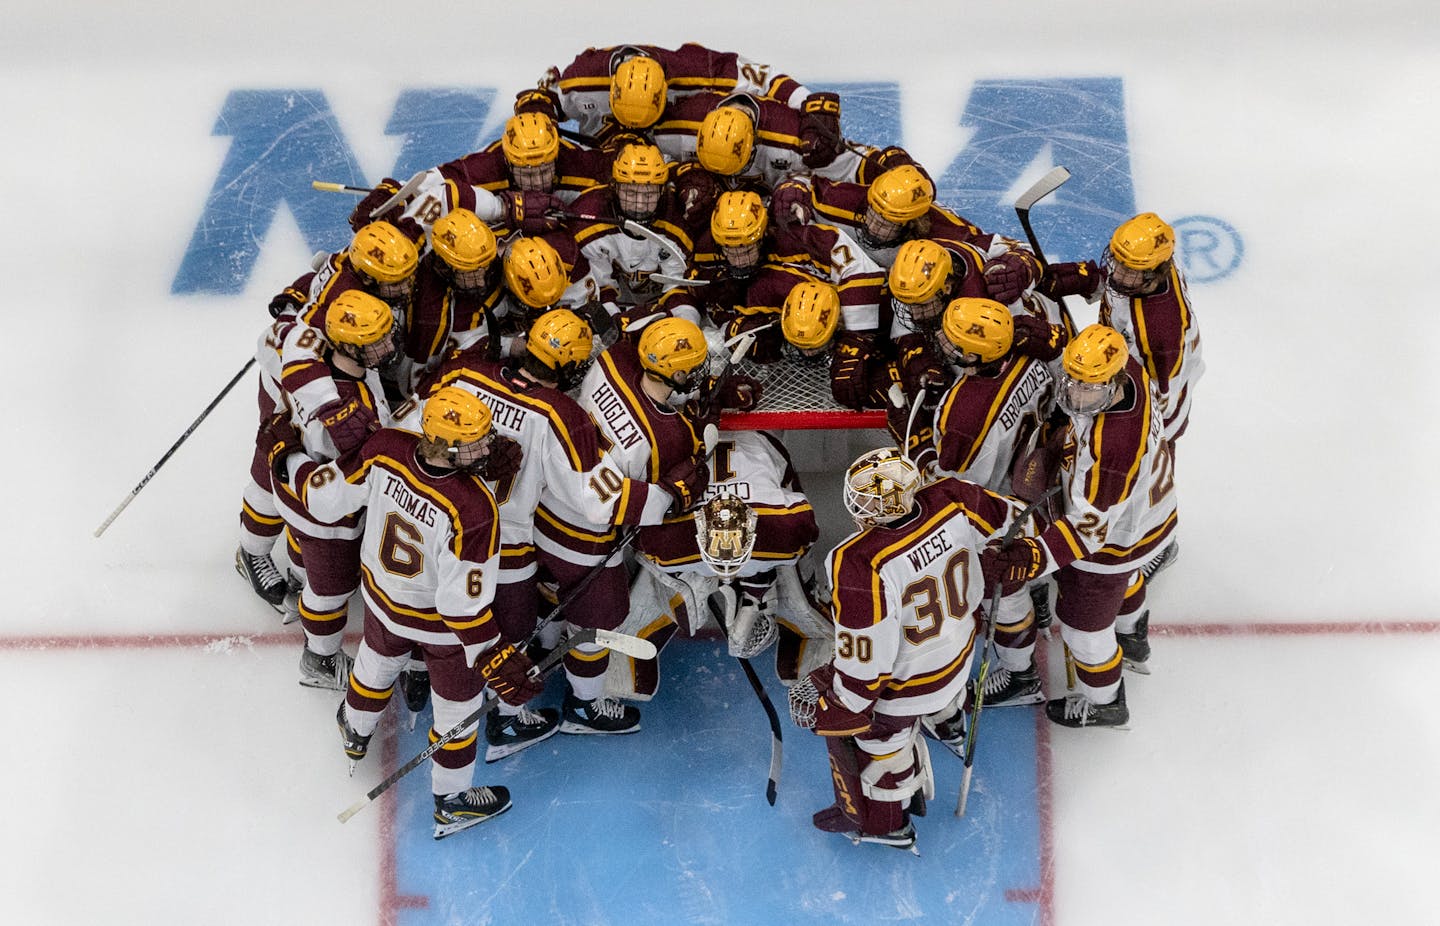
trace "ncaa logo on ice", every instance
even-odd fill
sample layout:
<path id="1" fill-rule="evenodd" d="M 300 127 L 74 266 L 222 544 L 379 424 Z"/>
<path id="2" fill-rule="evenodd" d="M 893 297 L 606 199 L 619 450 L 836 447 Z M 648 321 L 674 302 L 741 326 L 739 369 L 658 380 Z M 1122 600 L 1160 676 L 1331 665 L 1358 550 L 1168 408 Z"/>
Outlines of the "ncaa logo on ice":
<path id="1" fill-rule="evenodd" d="M 1014 190 L 1041 157 L 1069 168 L 1074 179 L 1055 195 L 1037 205 L 1031 217 L 1047 257 L 1057 261 L 1098 257 L 1115 225 L 1138 212 L 1131 172 L 1122 80 L 1117 77 L 1038 80 L 981 80 L 973 85 L 959 122 L 970 133 L 966 146 L 947 164 L 926 164 L 937 183 L 937 198 L 984 229 L 1022 238 L 1013 210 Z M 294 218 L 310 251 L 336 251 L 347 244 L 353 198 L 314 191 L 313 179 L 367 187 L 380 178 L 366 176 L 322 89 L 233 89 L 224 103 L 212 133 L 232 140 L 172 284 L 173 294 L 237 295 L 243 292 L 259 258 L 260 248 L 283 202 Z M 480 136 L 497 98 L 494 88 L 426 88 L 401 91 L 384 132 L 403 138 L 399 156 L 389 175 L 402 178 L 478 149 L 493 139 Z M 1223 279 L 1243 263 L 1243 241 L 1233 227 L 1214 216 L 1167 216 L 1179 235 L 1178 254 L 1191 284 Z M 870 144 L 905 144 L 900 122 L 900 86 L 892 82 L 814 84 L 842 95 L 843 130 L 850 139 Z"/>

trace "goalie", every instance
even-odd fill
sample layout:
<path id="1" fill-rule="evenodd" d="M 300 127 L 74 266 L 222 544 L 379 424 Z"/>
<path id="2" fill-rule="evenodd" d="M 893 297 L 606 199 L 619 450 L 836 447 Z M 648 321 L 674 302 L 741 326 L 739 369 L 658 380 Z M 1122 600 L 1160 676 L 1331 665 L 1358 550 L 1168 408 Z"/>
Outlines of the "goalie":
<path id="1" fill-rule="evenodd" d="M 714 624 L 726 634 L 730 654 L 744 658 L 756 657 L 776 642 L 776 672 L 788 684 L 828 658 L 829 623 L 812 602 L 810 572 L 805 556 L 819 535 L 816 520 L 788 454 L 776 438 L 764 432 L 721 432 L 710 458 L 709 500 L 696 511 L 668 518 L 663 524 L 641 529 L 636 544 L 638 571 L 631 588 L 631 611 L 620 631 L 641 636 L 662 647 L 681 629 L 692 636 L 712 625 L 712 608 L 720 613 Z M 649 699 L 658 688 L 658 664 L 653 660 L 612 660 L 607 689 L 622 696 Z"/>

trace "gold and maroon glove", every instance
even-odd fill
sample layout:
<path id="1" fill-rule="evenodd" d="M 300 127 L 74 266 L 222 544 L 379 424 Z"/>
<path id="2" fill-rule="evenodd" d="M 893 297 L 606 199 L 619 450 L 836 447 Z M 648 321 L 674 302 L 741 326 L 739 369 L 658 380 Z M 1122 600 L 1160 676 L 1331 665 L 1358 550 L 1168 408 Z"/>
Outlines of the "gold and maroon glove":
<path id="1" fill-rule="evenodd" d="M 709 483 L 710 472 L 707 461 L 697 453 L 670 468 L 658 484 L 674 498 L 670 511 L 672 515 L 682 514 L 699 504 Z"/>
<path id="2" fill-rule="evenodd" d="M 480 474 L 484 479 L 497 482 L 512 477 L 518 473 L 523 461 L 523 450 L 518 442 L 507 436 L 496 434 L 491 440 L 487 454 L 480 468 Z"/>
<path id="3" fill-rule="evenodd" d="M 538 113 L 548 116 L 557 124 L 563 120 L 560 115 L 560 100 L 557 94 L 551 89 L 538 87 L 522 90 L 517 93 L 513 109 L 515 115 L 520 115 L 526 113 Z"/>
<path id="4" fill-rule="evenodd" d="M 403 205 L 398 204 L 383 215 L 371 218 L 370 213 L 393 196 L 400 189 L 401 183 L 394 178 L 386 177 L 355 206 L 348 219 L 350 227 L 357 232 L 366 225 L 376 221 L 389 221 L 403 212 Z"/>
<path id="5" fill-rule="evenodd" d="M 1012 345 L 1012 351 L 1046 362 L 1052 361 L 1061 355 L 1068 339 L 1063 326 L 1051 325 L 1042 319 L 1024 314 L 1013 316 L 1014 329 Z"/>
<path id="6" fill-rule="evenodd" d="M 838 337 L 831 357 L 830 376 L 832 395 L 839 404 L 858 410 L 865 404 L 869 394 L 867 370 L 867 363 L 873 351 L 873 339 L 869 334 L 844 330 Z"/>
<path id="7" fill-rule="evenodd" d="M 288 413 L 281 412 L 273 415 L 262 423 L 257 433 L 257 446 L 261 452 L 265 454 L 268 466 L 279 482 L 283 483 L 288 480 L 287 460 L 290 454 L 304 451 L 302 437 L 293 425 Z"/>
<path id="8" fill-rule="evenodd" d="M 983 269 L 984 280 L 989 297 L 1000 303 L 1008 305 L 1017 301 L 1026 289 L 1037 281 L 1036 263 L 1032 259 L 1018 253 L 1010 252 L 986 262 Z"/>
<path id="9" fill-rule="evenodd" d="M 1011 595 L 1019 591 L 1042 572 L 1046 561 L 1044 548 L 1036 539 L 1023 537 L 1006 545 L 997 540 L 987 545 L 981 553 L 981 567 L 987 589 L 999 584 L 1002 597 Z"/>
<path id="10" fill-rule="evenodd" d="M 1083 262 L 1050 264 L 1036 288 L 1044 295 L 1057 301 L 1067 295 L 1081 295 L 1088 300 L 1096 293 L 1100 282 L 1100 274 L 1094 262 L 1089 260 Z"/>
<path id="11" fill-rule="evenodd" d="M 827 92 L 816 92 L 805 98 L 801 105 L 802 119 L 800 132 L 802 160 L 806 166 L 812 169 L 822 168 L 832 163 L 845 146 L 841 132 L 841 108 L 838 94 Z"/>
<path id="12" fill-rule="evenodd" d="M 923 395 L 929 400 L 928 394 L 939 393 L 947 386 L 949 377 L 926 336 L 918 333 L 905 334 L 895 340 L 901 384 L 908 400 L 919 401 Z"/>
<path id="13" fill-rule="evenodd" d="M 487 684 L 500 700 L 515 706 L 522 705 L 542 693 L 545 686 L 545 679 L 529 675 L 534 665 L 524 652 L 516 650 L 512 644 L 503 644 L 482 653 L 475 663 Z"/>
<path id="14" fill-rule="evenodd" d="M 531 237 L 563 227 L 564 201 L 548 193 L 537 191 L 506 190 L 496 194 L 504 211 L 505 223 L 511 228 Z"/>
<path id="15" fill-rule="evenodd" d="M 321 421 L 341 456 L 361 446 L 372 433 L 381 427 L 375 412 L 364 404 L 357 396 L 347 400 L 340 397 L 316 409 L 316 417 Z"/>

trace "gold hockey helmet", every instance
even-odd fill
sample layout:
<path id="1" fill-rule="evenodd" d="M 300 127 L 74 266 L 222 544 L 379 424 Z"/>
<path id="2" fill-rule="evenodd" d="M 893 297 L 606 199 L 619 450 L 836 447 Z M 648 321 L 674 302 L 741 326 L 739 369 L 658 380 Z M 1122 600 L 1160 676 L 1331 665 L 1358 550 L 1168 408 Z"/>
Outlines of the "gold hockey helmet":
<path id="1" fill-rule="evenodd" d="M 577 383 L 589 365 L 594 342 L 591 327 L 572 310 L 560 308 L 545 312 L 532 324 L 526 342 L 526 347 L 530 360 L 542 369 L 546 378 L 563 383 Z"/>
<path id="2" fill-rule="evenodd" d="M 734 106 L 720 106 L 708 113 L 701 122 L 698 132 L 696 158 L 703 168 L 714 173 L 729 176 L 739 174 L 750 164 L 755 145 L 755 125 L 750 114 L 744 109 Z"/>
<path id="3" fill-rule="evenodd" d="M 832 284 L 817 280 L 806 280 L 791 288 L 782 306 L 781 323 L 783 334 L 792 345 L 803 350 L 817 350 L 828 345 L 838 329 L 841 311 L 838 291 Z"/>
<path id="4" fill-rule="evenodd" d="M 918 218 L 926 213 L 934 201 L 934 186 L 915 166 L 907 164 L 885 171 L 872 182 L 867 192 L 867 204 L 883 218 L 892 223 L 901 224 Z"/>
<path id="5" fill-rule="evenodd" d="M 1156 269 L 1173 257 L 1175 246 L 1175 234 L 1173 228 L 1162 220 L 1154 213 L 1147 212 L 1136 216 L 1120 225 L 1115 231 L 1110 241 L 1110 252 L 1118 263 L 1133 270 L 1147 271 Z"/>
<path id="6" fill-rule="evenodd" d="M 897 251 L 888 278 L 890 292 L 898 301 L 912 305 L 923 303 L 936 297 L 947 282 L 952 270 L 952 259 L 949 251 L 937 242 L 926 238 L 904 242 Z"/>
<path id="7" fill-rule="evenodd" d="M 669 173 L 669 165 L 658 147 L 648 144 L 626 144 L 617 155 L 612 164 L 612 178 L 615 183 L 654 184 L 663 184 L 667 181 Z"/>
<path id="8" fill-rule="evenodd" d="M 638 55 L 622 62 L 615 70 L 611 78 L 610 95 L 611 112 L 619 123 L 630 128 L 648 128 L 658 121 L 665 108 L 668 87 L 663 68 L 653 57 Z"/>
<path id="9" fill-rule="evenodd" d="M 647 374 L 669 385 L 678 392 L 686 392 L 693 388 L 698 371 L 702 370 L 708 358 L 708 346 L 700 327 L 685 318 L 669 317 L 651 323 L 643 329 L 638 344 L 640 363 Z"/>
<path id="10" fill-rule="evenodd" d="M 723 247 L 741 247 L 759 243 L 767 227 L 768 215 L 759 194 L 752 191 L 732 191 L 723 193 L 718 198 L 711 215 L 711 232 L 716 243 Z"/>
<path id="11" fill-rule="evenodd" d="M 339 294 L 327 308 L 325 316 L 325 329 L 328 340 L 333 344 L 343 344 L 364 347 L 377 343 L 389 335 L 394 325 L 393 311 L 385 301 L 358 289 L 350 289 Z"/>
<path id="12" fill-rule="evenodd" d="M 569 284 L 568 274 L 558 253 L 548 242 L 540 238 L 519 237 L 511 243 L 505 255 L 503 269 L 505 281 L 511 292 L 524 304 L 533 308 L 546 308 L 557 302 Z"/>
<path id="13" fill-rule="evenodd" d="M 506 123 L 501 139 L 502 151 L 507 162 L 513 167 L 537 166 L 555 161 L 559 150 L 559 134 L 553 121 L 547 114 L 527 112 L 511 117 Z"/>
<path id="14" fill-rule="evenodd" d="M 1007 307 L 992 299 L 975 297 L 961 297 L 950 302 L 943 317 L 942 329 L 949 343 L 962 353 L 977 356 L 981 363 L 989 363 L 1002 357 L 1009 352 L 1013 342 L 1014 324 L 1013 317 Z"/>
<path id="15" fill-rule="evenodd" d="M 488 265 L 496 258 L 497 244 L 494 232 L 471 211 L 466 209 L 456 209 L 437 220 L 429 231 L 430 248 L 437 253 L 444 262 L 456 271 L 467 272 L 477 270 Z"/>
<path id="16" fill-rule="evenodd" d="M 415 244 L 392 224 L 381 221 L 365 225 L 355 234 L 348 252 L 350 262 L 354 267 L 381 284 L 396 284 L 408 279 L 415 273 L 419 257 Z"/>

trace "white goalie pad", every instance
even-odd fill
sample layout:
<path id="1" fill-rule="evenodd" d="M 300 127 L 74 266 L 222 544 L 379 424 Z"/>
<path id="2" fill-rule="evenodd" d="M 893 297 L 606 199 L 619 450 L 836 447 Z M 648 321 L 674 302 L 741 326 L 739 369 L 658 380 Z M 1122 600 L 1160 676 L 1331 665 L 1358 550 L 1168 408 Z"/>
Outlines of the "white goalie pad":
<path id="1" fill-rule="evenodd" d="M 901 749 L 884 758 L 872 757 L 870 763 L 860 772 L 861 791 L 866 797 L 879 801 L 905 801 L 918 792 L 922 794 L 927 801 L 933 799 L 935 792 L 933 772 L 925 739 L 918 735 L 913 735 L 913 748 Z M 900 779 L 893 787 L 881 788 L 875 783 L 887 773 L 895 773 Z"/>
<path id="2" fill-rule="evenodd" d="M 692 637 L 706 630 L 719 631 L 710 612 L 709 598 L 720 588 L 720 580 L 707 570 L 665 574 L 644 556 L 636 558 L 640 567 L 630 589 L 630 613 L 617 631 L 657 642 L 661 649 L 676 632 Z M 766 603 L 778 626 L 793 636 L 788 642 L 782 637 L 781 645 L 787 648 L 798 645 L 798 679 L 830 660 L 833 644 L 833 626 L 827 614 L 808 598 L 795 566 L 787 564 L 776 567 L 776 581 L 767 594 Z M 638 660 L 626 658 L 611 658 L 606 678 L 606 695 L 629 700 L 649 700 L 655 692 L 644 683 L 637 685 Z M 794 681 L 782 674 L 783 681 Z"/>

